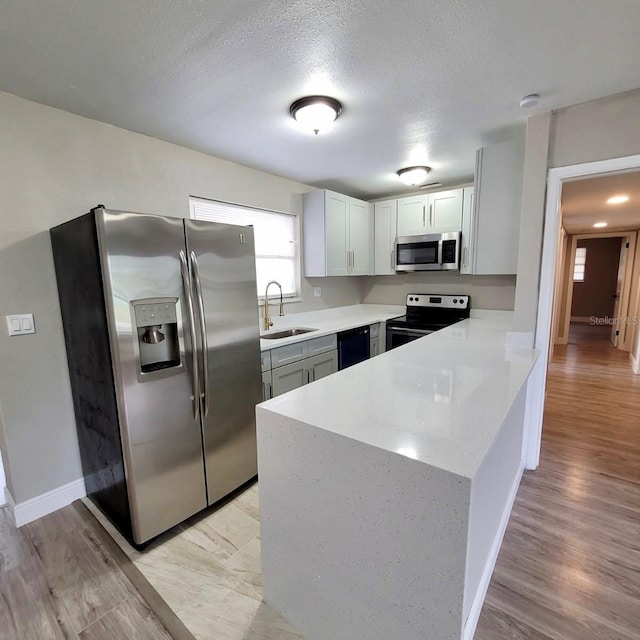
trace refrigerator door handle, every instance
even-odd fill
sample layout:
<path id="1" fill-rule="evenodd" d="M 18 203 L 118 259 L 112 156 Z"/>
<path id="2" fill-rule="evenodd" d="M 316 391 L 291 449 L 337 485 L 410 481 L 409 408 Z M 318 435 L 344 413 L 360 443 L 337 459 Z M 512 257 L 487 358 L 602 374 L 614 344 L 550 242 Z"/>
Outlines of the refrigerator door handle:
<path id="1" fill-rule="evenodd" d="M 181 272 L 185 297 L 190 336 L 192 345 L 192 394 L 193 416 L 194 420 L 198 420 L 199 416 L 200 398 L 198 390 L 199 388 L 199 382 L 196 331 L 191 287 L 189 271 L 186 256 L 184 251 L 180 251 L 179 255 L 180 259 Z"/>
<path id="2" fill-rule="evenodd" d="M 201 394 L 203 401 L 203 417 L 207 417 L 209 412 L 209 379 L 208 356 L 208 346 L 206 322 L 201 282 L 197 260 L 195 252 L 191 250 L 190 257 L 193 272 L 200 325 L 202 353 L 202 367 L 203 375 L 202 386 L 203 390 Z"/>

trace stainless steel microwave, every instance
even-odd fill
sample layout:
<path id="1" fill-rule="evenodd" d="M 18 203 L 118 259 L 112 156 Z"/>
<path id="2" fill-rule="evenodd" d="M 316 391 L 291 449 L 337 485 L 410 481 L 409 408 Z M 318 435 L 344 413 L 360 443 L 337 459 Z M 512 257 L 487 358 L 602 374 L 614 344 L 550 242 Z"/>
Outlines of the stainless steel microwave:
<path id="1" fill-rule="evenodd" d="M 449 232 L 447 233 L 422 235 L 400 236 L 396 238 L 395 248 L 396 264 L 395 269 L 399 272 L 405 272 L 435 270 L 459 270 L 459 264 L 461 232 Z"/>

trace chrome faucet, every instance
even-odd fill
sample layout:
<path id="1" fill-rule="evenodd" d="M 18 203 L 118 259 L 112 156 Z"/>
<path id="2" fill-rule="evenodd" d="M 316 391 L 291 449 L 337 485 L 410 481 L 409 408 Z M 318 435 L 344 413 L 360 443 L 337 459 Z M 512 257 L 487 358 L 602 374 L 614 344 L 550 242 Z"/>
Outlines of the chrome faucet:
<path id="1" fill-rule="evenodd" d="M 268 331 L 273 324 L 269 314 L 268 290 L 270 285 L 274 284 L 278 286 L 280 290 L 280 304 L 279 315 L 284 317 L 283 301 L 282 288 L 280 284 L 276 281 L 270 281 L 266 286 L 264 300 L 264 329 Z"/>

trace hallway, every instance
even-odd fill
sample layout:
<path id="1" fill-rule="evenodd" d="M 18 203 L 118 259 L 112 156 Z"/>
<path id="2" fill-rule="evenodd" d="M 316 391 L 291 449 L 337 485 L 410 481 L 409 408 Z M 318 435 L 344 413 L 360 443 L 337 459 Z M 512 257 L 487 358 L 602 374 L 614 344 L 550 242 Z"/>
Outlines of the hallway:
<path id="1" fill-rule="evenodd" d="M 479 640 L 637 640 L 640 636 L 640 430 L 640 377 L 632 374 L 627 353 L 614 349 L 609 342 L 610 328 L 572 324 L 569 345 L 557 347 L 549 369 L 540 468 L 534 473 L 525 472 L 474 639 Z"/>

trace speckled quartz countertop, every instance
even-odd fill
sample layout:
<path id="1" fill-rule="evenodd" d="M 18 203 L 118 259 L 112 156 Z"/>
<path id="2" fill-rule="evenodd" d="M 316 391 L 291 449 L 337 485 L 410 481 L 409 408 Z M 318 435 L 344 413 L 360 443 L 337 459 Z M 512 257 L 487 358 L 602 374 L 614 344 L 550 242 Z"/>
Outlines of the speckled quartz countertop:
<path id="1" fill-rule="evenodd" d="M 405 311 L 405 306 L 391 305 L 362 304 L 286 315 L 282 317 L 278 316 L 278 305 L 270 304 L 271 318 L 275 325 L 267 332 L 261 329 L 261 337 L 285 329 L 297 327 L 314 329 L 314 331 L 292 337 L 272 340 L 260 339 L 261 351 L 273 349 L 282 346 L 370 324 L 381 322 L 403 315 Z"/>
<path id="2" fill-rule="evenodd" d="M 511 327 L 512 314 L 508 312 L 488 312 L 459 323 L 261 404 L 261 408 L 330 432 L 401 455 L 467 478 L 473 477 L 491 446 L 518 393 L 526 382 L 538 355 L 533 349 L 507 345 L 507 335 Z M 378 321 L 402 314 L 381 305 L 380 310 L 388 309 L 388 318 L 378 317 Z M 355 313 L 353 326 L 367 323 L 356 321 L 356 316 L 367 317 L 365 310 Z M 324 333 L 332 332 L 327 321 Z M 318 326 L 320 322 L 312 322 L 310 326 Z"/>

